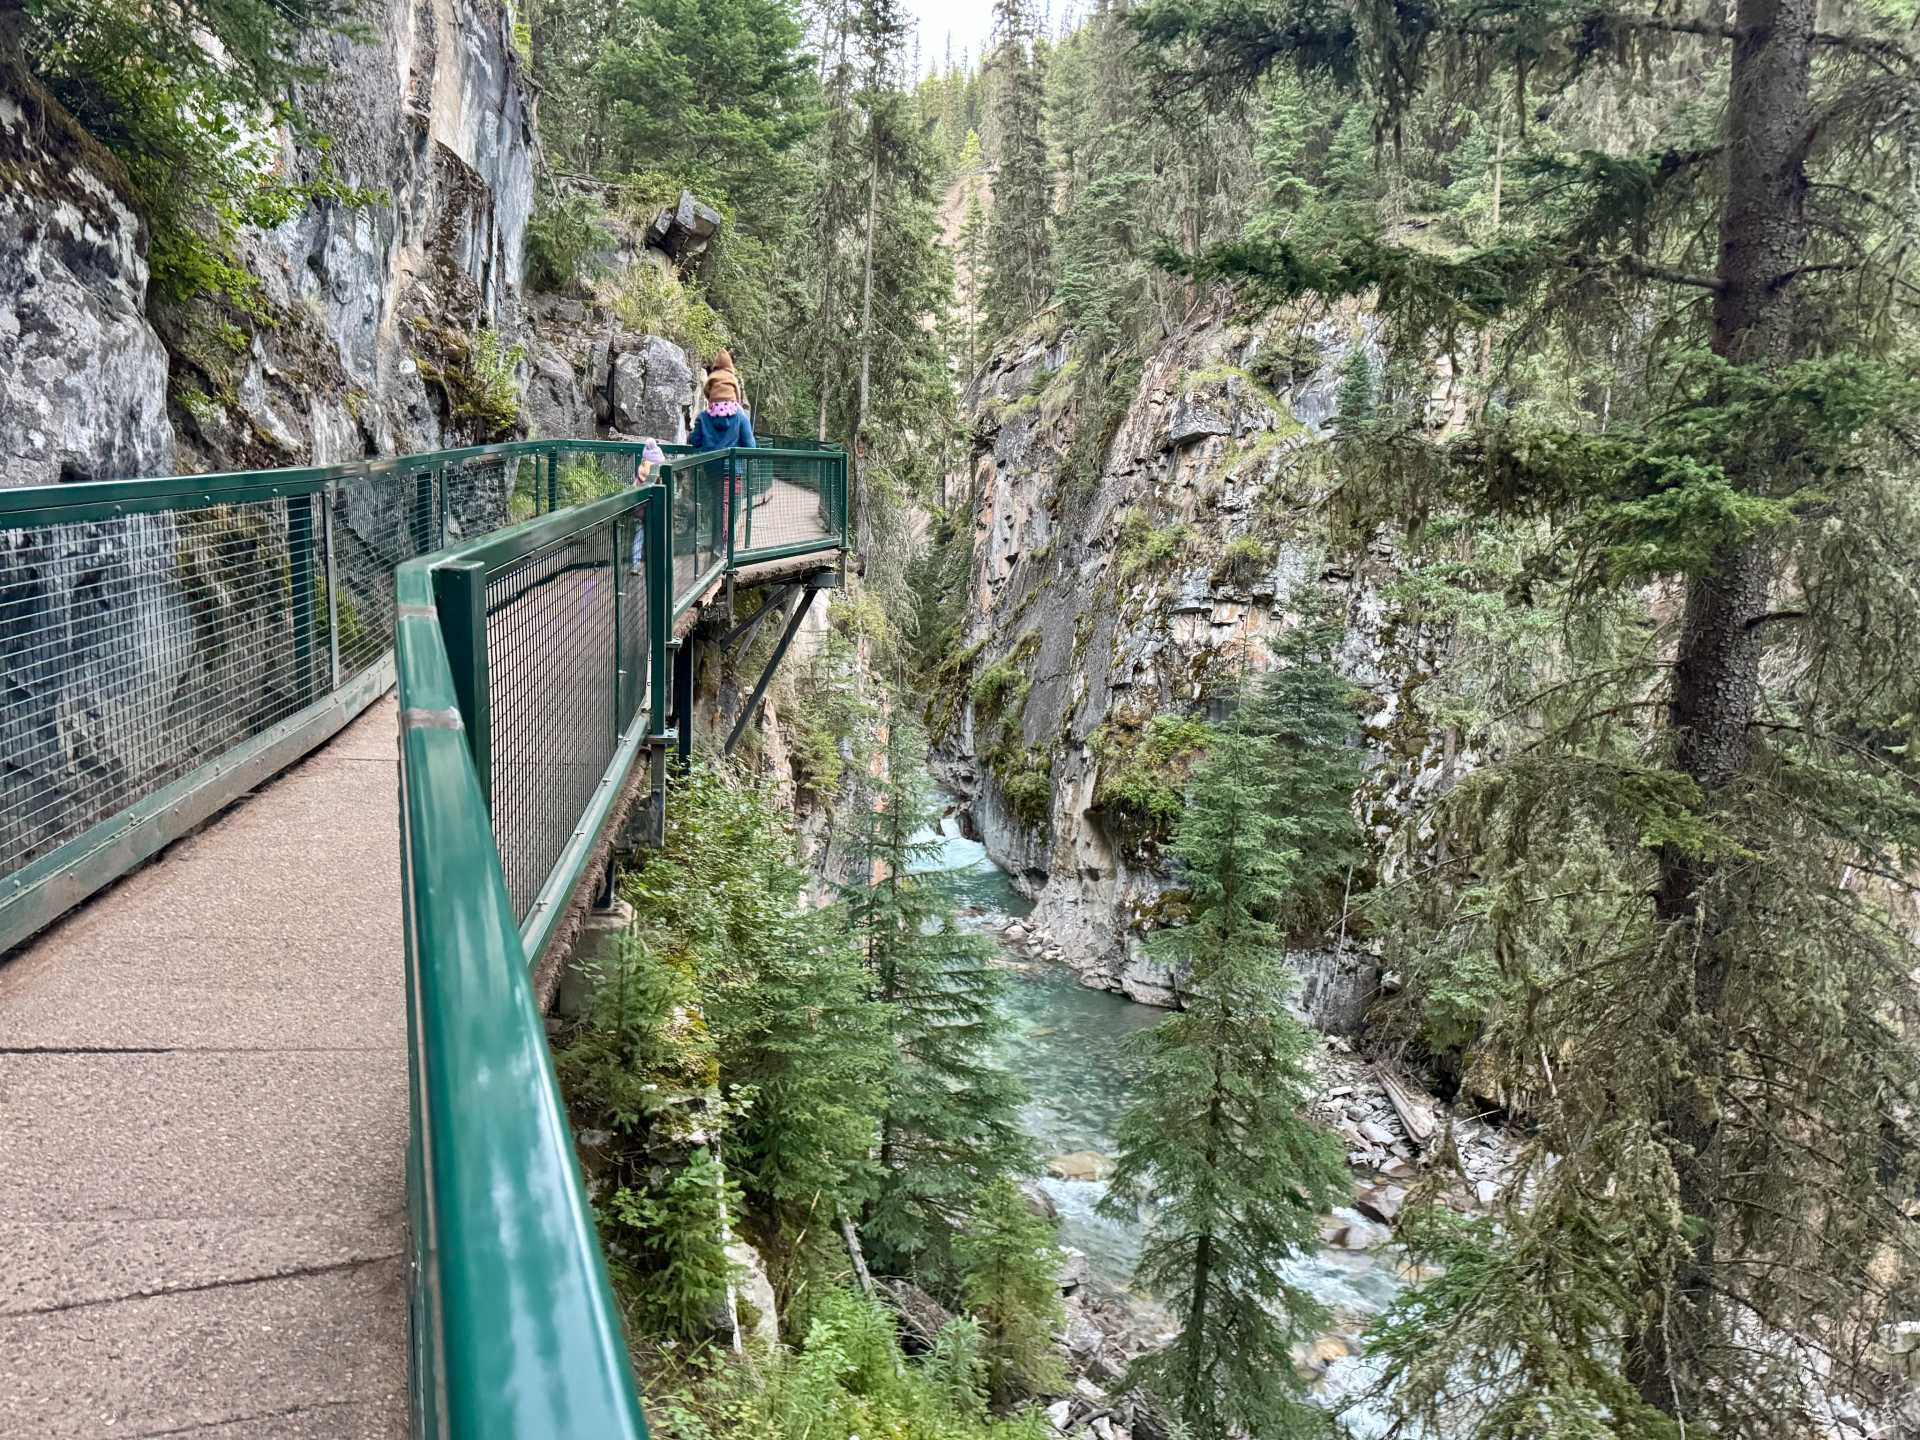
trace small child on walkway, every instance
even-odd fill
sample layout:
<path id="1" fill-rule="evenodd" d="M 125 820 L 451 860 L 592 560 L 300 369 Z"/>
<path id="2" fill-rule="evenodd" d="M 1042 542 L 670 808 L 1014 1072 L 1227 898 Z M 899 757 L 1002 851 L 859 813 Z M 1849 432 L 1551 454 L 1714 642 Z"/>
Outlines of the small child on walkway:
<path id="1" fill-rule="evenodd" d="M 655 466 L 664 463 L 664 454 L 653 437 L 645 437 L 642 442 L 642 455 L 636 466 L 634 481 L 635 487 L 643 487 L 650 483 Z M 633 571 L 638 572 L 644 569 L 644 551 L 645 532 L 644 511 L 636 509 L 631 565 Z"/>

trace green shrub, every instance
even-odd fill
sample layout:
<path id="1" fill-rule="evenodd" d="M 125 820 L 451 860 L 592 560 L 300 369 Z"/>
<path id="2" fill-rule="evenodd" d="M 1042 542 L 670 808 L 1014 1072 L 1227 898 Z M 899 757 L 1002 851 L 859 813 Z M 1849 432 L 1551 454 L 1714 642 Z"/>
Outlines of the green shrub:
<path id="1" fill-rule="evenodd" d="M 983 720 L 1001 717 L 1016 718 L 1023 709 L 1032 684 L 1030 669 L 1040 643 L 1038 633 L 1030 633 L 1019 640 L 1009 653 L 978 672 L 968 691 L 978 714 Z M 969 654 L 976 655 L 980 647 L 976 646 Z"/>
<path id="2" fill-rule="evenodd" d="M 1131 506 L 1117 516 L 1119 532 L 1116 552 L 1119 579 L 1124 583 L 1157 568 L 1185 548 L 1193 536 L 1191 528 L 1183 524 L 1157 528 L 1143 510 Z"/>
<path id="3" fill-rule="evenodd" d="M 1209 744 L 1213 728 L 1200 717 L 1157 714 L 1144 726 L 1111 721 L 1099 727 L 1090 738 L 1090 747 L 1100 767 L 1091 805 L 1124 848 L 1137 858 L 1147 858 L 1171 835 L 1183 809 L 1185 788 L 1193 763 Z"/>
<path id="4" fill-rule="evenodd" d="M 1215 572 L 1216 579 L 1244 584 L 1260 578 L 1272 563 L 1272 552 L 1265 542 L 1252 535 L 1241 535 L 1228 542 L 1224 548 Z"/>
<path id="5" fill-rule="evenodd" d="M 1053 796 L 1051 752 L 1042 746 L 1024 747 L 1009 739 L 993 749 L 987 756 L 988 767 L 999 782 L 1010 812 L 1026 827 L 1036 829 L 1046 824 L 1051 816 Z"/>
<path id="6" fill-rule="evenodd" d="M 728 343 L 726 324 L 692 285 L 668 270 L 644 261 L 632 265 L 604 286 L 601 294 L 623 327 L 643 334 L 661 336 L 677 343 L 696 357 L 708 356 Z"/>
<path id="7" fill-rule="evenodd" d="M 578 193 L 562 197 L 542 196 L 526 230 L 526 276 L 529 284 L 537 289 L 569 291 L 598 276 L 596 254 L 611 243 L 611 235 L 601 222 L 604 213 L 598 201 L 588 194 Z"/>
<path id="8" fill-rule="evenodd" d="M 521 415 L 517 370 L 526 357 L 523 345 L 504 343 L 496 330 L 484 328 L 469 339 L 450 332 L 442 337 L 451 358 L 443 366 L 416 355 L 423 379 L 440 386 L 447 398 L 452 420 L 469 422 L 482 444 L 506 438 L 519 426 Z"/>

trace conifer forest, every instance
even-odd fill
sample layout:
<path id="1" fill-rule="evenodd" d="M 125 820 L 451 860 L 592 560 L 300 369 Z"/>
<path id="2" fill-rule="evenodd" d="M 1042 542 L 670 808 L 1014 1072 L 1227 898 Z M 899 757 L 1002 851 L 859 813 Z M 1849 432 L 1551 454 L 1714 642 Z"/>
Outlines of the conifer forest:
<path id="1" fill-rule="evenodd" d="M 148 287 L 135 304 L 168 466 L 212 471 L 568 433 L 665 439 L 713 354 L 730 351 L 757 431 L 848 445 L 851 552 L 736 747 L 721 724 L 672 775 L 663 837 L 620 876 L 627 926 L 551 1042 L 650 1431 L 664 1440 L 1920 1440 L 1920 8 L 1893 0 L 995 0 L 985 36 L 907 0 L 431 0 L 443 24 L 492 26 L 523 141 L 512 164 L 479 146 L 484 202 L 404 155 L 332 89 L 418 0 L 0 0 L 0 65 L 130 197 Z M 387 220 L 416 183 L 444 207 L 517 205 L 515 240 L 477 291 Z M 310 299 L 274 246 L 320 218 L 329 256 L 420 247 L 408 290 L 370 321 L 344 281 Z M 1132 1033 L 1066 1051 L 1059 1098 L 1030 1074 L 1064 996 L 1112 1007 Z M 735 715 L 781 635 L 774 623 L 694 678 Z M 97 476 L 159 472 L 152 445 L 122 434 Z M 1113 1123 L 1060 1154 L 1061 1113 L 1099 1101 Z M 957 877 L 962 845 L 998 889 L 985 901 Z M 572 501 L 605 493 L 586 470 L 561 475 Z"/>

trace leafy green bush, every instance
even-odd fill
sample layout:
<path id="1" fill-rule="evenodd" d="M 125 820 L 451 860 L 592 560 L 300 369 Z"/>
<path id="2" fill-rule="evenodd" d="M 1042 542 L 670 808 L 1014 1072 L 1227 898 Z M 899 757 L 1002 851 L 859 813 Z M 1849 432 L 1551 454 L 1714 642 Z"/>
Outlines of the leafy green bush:
<path id="1" fill-rule="evenodd" d="M 724 322 L 692 285 L 666 269 L 641 260 L 604 285 L 602 295 L 622 325 L 635 332 L 669 338 L 697 357 L 709 356 L 729 341 Z"/>
<path id="2" fill-rule="evenodd" d="M 519 426 L 521 415 L 517 370 L 526 357 L 524 347 L 518 343 L 507 345 L 496 330 L 484 328 L 469 339 L 450 332 L 442 337 L 451 358 L 443 366 L 416 354 L 423 379 L 440 386 L 447 397 L 451 419 L 471 422 L 478 439 L 484 443 L 506 438 Z"/>
<path id="3" fill-rule="evenodd" d="M 1092 806 L 1123 846 L 1136 857 L 1145 858 L 1168 840 L 1182 812 L 1185 788 L 1195 759 L 1205 750 L 1214 732 L 1203 718 L 1162 713 L 1154 716 L 1144 727 L 1111 721 L 1095 730 L 1088 743 L 1099 765 Z"/>
<path id="4" fill-rule="evenodd" d="M 653 1432 L 664 1440 L 828 1440 L 854 1436 L 884 1437 L 888 1440 L 1043 1440 L 1049 1433 L 1042 1411 L 1030 1408 L 1006 1418 L 990 1417 L 980 1381 L 979 1330 L 970 1320 L 956 1320 L 944 1328 L 929 1356 L 909 1362 L 900 1355 L 893 1316 L 874 1302 L 835 1286 L 822 1291 L 800 1344 L 742 1364 L 722 1355 L 703 1360 L 686 1373 L 647 1377 L 648 1416 Z"/>
<path id="5" fill-rule="evenodd" d="M 611 243 L 611 234 L 601 222 L 604 211 L 592 195 L 577 193 L 560 197 L 542 195 L 526 230 L 526 272 L 528 283 L 536 289 L 569 291 L 598 276 L 596 254 Z"/>

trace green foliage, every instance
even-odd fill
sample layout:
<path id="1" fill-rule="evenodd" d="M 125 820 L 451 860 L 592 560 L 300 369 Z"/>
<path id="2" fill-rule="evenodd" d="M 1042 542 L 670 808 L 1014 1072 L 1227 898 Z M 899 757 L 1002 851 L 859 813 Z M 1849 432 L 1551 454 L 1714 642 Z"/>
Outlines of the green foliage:
<path id="1" fill-rule="evenodd" d="M 690 282 L 682 280 L 668 269 L 643 260 L 630 265 L 618 275 L 602 283 L 601 295 L 622 325 L 640 333 L 668 338 L 695 356 L 709 356 L 728 343 L 729 336 L 725 323 Z"/>
<path id="2" fill-rule="evenodd" d="M 595 256 L 611 243 L 611 235 L 602 222 L 602 209 L 595 197 L 583 192 L 560 195 L 543 191 L 526 228 L 525 249 L 528 282 L 533 288 L 567 292 L 578 288 L 598 275 Z"/>
<path id="3" fill-rule="evenodd" d="M 1118 577 L 1122 583 L 1129 583 L 1159 568 L 1184 550 L 1193 538 L 1192 528 L 1184 524 L 1156 527 L 1143 509 L 1129 507 L 1117 517 L 1119 529 L 1115 550 Z"/>
<path id="4" fill-rule="evenodd" d="M 1286 664 L 1243 698 L 1233 720 L 1213 733 L 1173 848 L 1192 896 L 1189 923 L 1155 937 L 1156 949 L 1185 977 L 1188 1005 L 1145 1038 L 1146 1080 L 1119 1130 L 1120 1153 L 1103 1209 L 1123 1217 L 1152 1202 L 1138 1280 L 1169 1305 L 1182 1330 L 1172 1347 L 1137 1361 L 1128 1378 L 1161 1398 L 1196 1437 L 1322 1434 L 1326 1418 L 1306 1402 L 1290 1351 L 1324 1319 L 1320 1304 L 1287 1277 L 1286 1264 L 1318 1243 L 1320 1217 L 1348 1191 L 1338 1144 L 1301 1114 L 1314 1089 L 1311 1035 L 1285 1006 L 1294 980 L 1283 959 L 1291 933 L 1324 911 L 1326 879 L 1358 852 L 1357 826 L 1348 809 L 1357 770 L 1348 747 L 1354 726 L 1344 684 L 1326 667 L 1323 635 L 1294 640 Z"/>
<path id="5" fill-rule="evenodd" d="M 445 365 L 437 364 L 416 356 L 423 378 L 440 386 L 446 396 L 451 419 L 468 423 L 479 441 L 485 443 L 507 438 L 521 423 L 520 393 L 517 372 L 526 359 L 524 345 L 504 343 L 496 330 L 483 329 L 469 338 L 451 332 L 442 337 L 450 357 Z"/>
<path id="6" fill-rule="evenodd" d="M 1000 139 L 999 167 L 994 179 L 994 205 L 988 220 L 989 276 L 984 300 L 991 330 L 1001 337 L 1020 329 L 1044 304 L 1052 285 L 1053 183 L 1044 130 L 1045 70 L 1030 0 L 1001 0 L 996 7 L 997 66 L 1000 79 L 995 117 Z"/>
<path id="7" fill-rule="evenodd" d="M 985 1332 L 985 1352 L 994 1396 L 1004 1404 L 1027 1395 L 1056 1393 L 1065 1388 L 1065 1372 L 1051 1337 L 1066 1324 L 1059 1294 L 1060 1251 L 1055 1243 L 1052 1222 L 1032 1212 L 1014 1182 L 1003 1177 L 984 1190 L 955 1246 L 965 1304 Z"/>
<path id="8" fill-rule="evenodd" d="M 138 203 L 152 226 L 151 275 L 156 294 L 177 302 L 205 294 L 222 295 L 263 324 L 268 320 L 256 281 L 232 259 L 232 240 L 241 225 L 277 226 L 311 203 L 374 204 L 386 197 L 344 184 L 325 159 L 323 137 L 306 135 L 322 153 L 311 176 L 276 174 L 278 145 L 269 125 L 296 118 L 290 103 L 293 83 L 310 73 L 297 57 L 302 36 L 347 29 L 354 11 L 342 0 L 237 0 L 217 4 L 194 0 L 158 12 L 132 0 L 29 0 L 25 50 L 33 71 L 86 129 L 124 164 Z"/>
<path id="9" fill-rule="evenodd" d="M 862 947 L 874 997 L 886 1010 L 892 1054 L 878 1156 L 880 1176 L 867 1208 L 866 1230 L 881 1261 L 941 1288 L 950 1272 L 950 1241 L 982 1187 L 1008 1171 L 1032 1165 L 1018 1121 L 1019 1088 L 992 1060 L 1002 1019 L 996 1005 L 1003 983 L 987 941 L 959 929 L 945 888 L 923 870 L 939 845 L 918 728 L 897 709 L 887 729 L 884 774 L 856 813 L 853 876 L 845 895 L 855 939 Z"/>
<path id="10" fill-rule="evenodd" d="M 1208 746 L 1213 730 L 1203 718 L 1162 713 L 1152 716 L 1144 727 L 1116 716 L 1098 728 L 1089 739 L 1089 747 L 1099 766 L 1092 807 L 1104 824 L 1132 854 L 1145 860 L 1170 836 L 1183 808 L 1184 794 L 1193 763 Z"/>
<path id="11" fill-rule="evenodd" d="M 725 1313 L 726 1288 L 732 1270 L 723 1242 L 722 1217 L 734 1202 L 723 1169 L 703 1147 L 661 1183 L 639 1190 L 621 1186 L 597 1211 L 598 1224 L 618 1285 L 643 1325 L 653 1333 L 698 1338 L 712 1329 L 715 1315 Z"/>
<path id="12" fill-rule="evenodd" d="M 1259 579 L 1267 573 L 1273 562 L 1273 554 L 1268 544 L 1255 535 L 1243 534 L 1229 541 L 1223 548 L 1215 571 L 1216 579 L 1243 584 Z"/>
<path id="13" fill-rule="evenodd" d="M 678 1381 L 664 1378 L 647 1385 L 650 1429 L 665 1440 L 822 1440 L 826 1437 L 883 1436 L 895 1440 L 1046 1440 L 1045 1416 L 1032 1410 L 1007 1418 L 989 1418 L 978 1374 L 978 1333 L 960 1321 L 943 1331 L 932 1354 L 917 1362 L 905 1361 L 897 1349 L 892 1316 L 873 1302 L 836 1287 L 822 1292 L 801 1343 L 742 1365 L 717 1356 Z"/>
<path id="14" fill-rule="evenodd" d="M 1030 829 L 1037 829 L 1047 824 L 1052 814 L 1053 792 L 1052 777 L 1053 755 L 1046 747 L 1020 745 L 1016 734 L 1010 733 L 987 753 L 988 768 L 999 783 L 1006 802 L 1015 819 Z"/>

